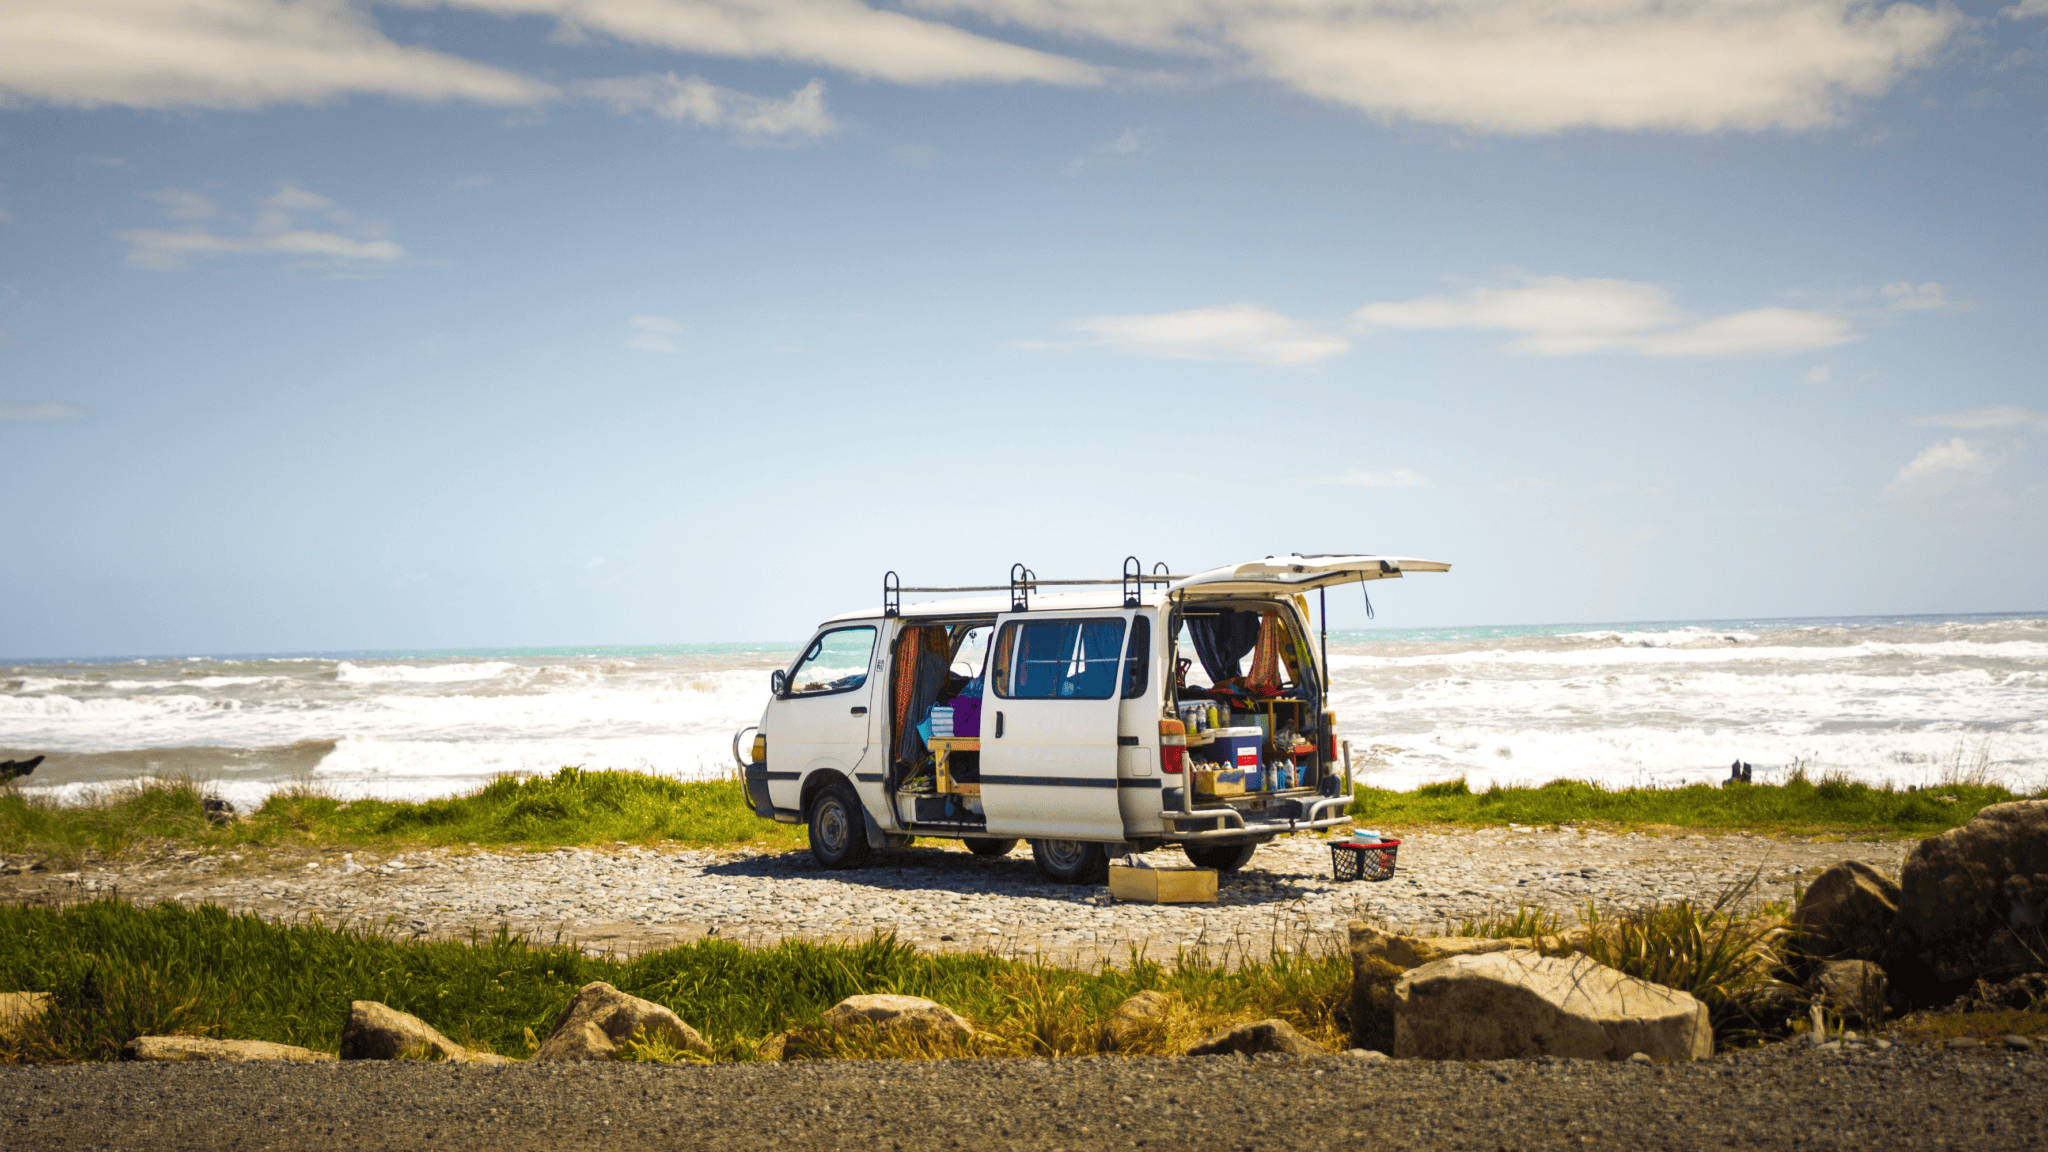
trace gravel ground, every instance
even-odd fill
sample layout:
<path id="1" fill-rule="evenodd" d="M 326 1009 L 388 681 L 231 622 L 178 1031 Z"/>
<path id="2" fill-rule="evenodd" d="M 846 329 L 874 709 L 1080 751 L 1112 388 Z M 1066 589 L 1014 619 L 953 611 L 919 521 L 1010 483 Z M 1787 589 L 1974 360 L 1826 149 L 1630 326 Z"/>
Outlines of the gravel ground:
<path id="1" fill-rule="evenodd" d="M 373 922 L 426 938 L 459 938 L 504 924 L 538 939 L 560 933 L 594 952 L 636 953 L 713 934 L 746 941 L 859 937 L 879 929 L 933 950 L 977 948 L 1077 962 L 1125 957 L 1133 944 L 1167 957 L 1180 947 L 1215 952 L 1334 932 L 1355 916 L 1424 929 L 1525 904 L 1565 911 L 1587 903 L 1621 906 L 1686 897 L 1705 900 L 1761 868 L 1760 898 L 1789 899 L 1797 879 L 1853 856 L 1895 876 L 1911 841 L 1819 842 L 1757 836 L 1432 828 L 1388 831 L 1403 838 L 1396 877 L 1384 883 L 1336 883 L 1324 843 L 1308 836 L 1284 838 L 1263 847 L 1244 872 L 1223 876 L 1217 905 L 1168 906 L 1116 903 L 1104 888 L 1051 885 L 1035 870 L 1026 845 L 1004 858 L 980 859 L 952 846 L 921 846 L 881 854 L 873 867 L 851 872 L 821 872 L 806 853 L 631 848 L 515 852 L 463 849 L 401 854 L 283 851 L 257 855 L 184 853 L 61 874 L 31 871 L 26 860 L 0 861 L 0 899 L 51 903 L 114 893 L 142 904 L 209 902 L 278 919 L 317 915 L 331 922 Z M 1153 854 L 1162 864 L 1185 864 L 1177 849 Z"/>
<path id="2" fill-rule="evenodd" d="M 1906 1046 L 1822 1051 L 1794 1042 L 1671 1067 L 1556 1060 L 1474 1064 L 1368 1061 L 1351 1057 L 1027 1060 L 700 1066 L 560 1065 L 485 1067 L 369 1062 L 309 1066 L 154 1064 L 0 1067 L 0 1146 L 13 1150 L 304 1148 L 856 1150 L 945 1149 L 1364 1149 L 1743 1148 L 1747 1149 L 2038 1148 L 2048 1145 L 2048 1054 Z"/>

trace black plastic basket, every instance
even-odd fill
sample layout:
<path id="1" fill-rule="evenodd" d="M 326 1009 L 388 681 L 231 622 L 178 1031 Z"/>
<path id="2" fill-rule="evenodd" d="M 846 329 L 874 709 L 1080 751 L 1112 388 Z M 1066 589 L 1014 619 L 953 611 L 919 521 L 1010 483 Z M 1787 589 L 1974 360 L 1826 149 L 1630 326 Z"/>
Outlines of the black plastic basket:
<path id="1" fill-rule="evenodd" d="M 1396 869 L 1396 859 L 1401 840 L 1386 838 L 1375 841 L 1330 841 L 1334 879 L 1341 881 L 1357 880 L 1382 881 L 1392 878 Z"/>

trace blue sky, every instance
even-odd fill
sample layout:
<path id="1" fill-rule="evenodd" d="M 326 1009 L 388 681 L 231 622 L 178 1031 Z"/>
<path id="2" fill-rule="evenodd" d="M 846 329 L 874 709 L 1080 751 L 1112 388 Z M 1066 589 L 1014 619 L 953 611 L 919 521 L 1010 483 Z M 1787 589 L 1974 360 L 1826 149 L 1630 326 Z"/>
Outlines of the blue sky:
<path id="1" fill-rule="evenodd" d="M 1281 551 L 1369 550 L 1452 560 L 1454 573 L 1383 588 L 1380 623 L 1420 625 L 2048 609 L 2048 196 L 2048 4 L 1447 0 L 720 0 L 3 0 L 0 63 L 0 446 L 6 465 L 0 657 L 667 642 L 797 637 L 816 619 L 872 601 L 885 568 L 913 583 L 999 581 L 1016 560 L 1047 576 L 1110 574 L 1127 553 L 1187 571 Z M 1364 623 L 1344 597 L 1332 623 Z"/>

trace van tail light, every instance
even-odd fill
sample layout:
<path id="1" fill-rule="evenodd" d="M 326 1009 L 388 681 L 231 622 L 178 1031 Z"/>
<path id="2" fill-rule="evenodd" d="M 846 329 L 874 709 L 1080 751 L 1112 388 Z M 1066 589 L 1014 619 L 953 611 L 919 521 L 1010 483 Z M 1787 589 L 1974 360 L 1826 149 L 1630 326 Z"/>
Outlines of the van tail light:
<path id="1" fill-rule="evenodd" d="M 1335 728 L 1335 716 L 1333 711 L 1324 711 L 1323 716 L 1322 741 L 1323 747 L 1322 752 L 1325 765 L 1335 765 L 1339 758 L 1337 738 Z"/>
<path id="2" fill-rule="evenodd" d="M 1162 772 L 1168 774 L 1181 774 L 1184 769 L 1186 750 L 1185 724 L 1178 720 L 1161 720 L 1159 724 L 1161 764 Z"/>
<path id="3" fill-rule="evenodd" d="M 753 740 L 751 750 L 751 761 L 756 764 L 765 764 L 767 757 L 767 739 L 765 734 L 757 734 Z"/>

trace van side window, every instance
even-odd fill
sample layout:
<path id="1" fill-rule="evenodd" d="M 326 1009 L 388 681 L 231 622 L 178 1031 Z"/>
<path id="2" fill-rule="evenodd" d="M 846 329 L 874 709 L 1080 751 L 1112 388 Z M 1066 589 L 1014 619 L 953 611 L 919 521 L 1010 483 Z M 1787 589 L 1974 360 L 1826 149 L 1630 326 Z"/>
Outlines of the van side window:
<path id="1" fill-rule="evenodd" d="M 1120 619 L 1011 621 L 1004 626 L 997 640 L 992 683 L 998 696 L 1027 699 L 1108 699 L 1115 693 L 1118 662 L 1123 650 L 1124 622 Z"/>
<path id="2" fill-rule="evenodd" d="M 1150 627 L 1148 617 L 1138 613 L 1132 620 L 1128 650 L 1124 667 L 1122 698 L 1131 699 L 1143 696 L 1147 692 L 1150 667 L 1153 659 L 1150 637 Z"/>
<path id="3" fill-rule="evenodd" d="M 789 677 L 789 696 L 819 695 L 854 690 L 864 685 L 871 665 L 876 638 L 876 629 L 870 625 L 832 630 L 821 634 L 809 646 Z"/>

